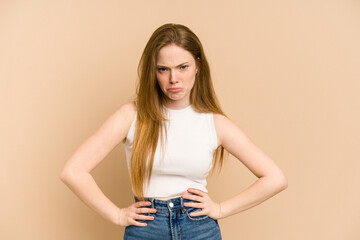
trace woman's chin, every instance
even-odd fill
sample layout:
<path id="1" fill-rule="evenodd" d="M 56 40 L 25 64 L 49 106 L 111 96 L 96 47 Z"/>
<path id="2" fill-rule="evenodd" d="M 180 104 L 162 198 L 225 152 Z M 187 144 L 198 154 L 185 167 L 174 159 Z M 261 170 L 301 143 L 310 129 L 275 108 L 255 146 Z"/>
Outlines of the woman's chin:
<path id="1" fill-rule="evenodd" d="M 181 94 L 171 94 L 167 96 L 168 100 L 173 101 L 177 101 L 182 100 L 184 96 Z"/>

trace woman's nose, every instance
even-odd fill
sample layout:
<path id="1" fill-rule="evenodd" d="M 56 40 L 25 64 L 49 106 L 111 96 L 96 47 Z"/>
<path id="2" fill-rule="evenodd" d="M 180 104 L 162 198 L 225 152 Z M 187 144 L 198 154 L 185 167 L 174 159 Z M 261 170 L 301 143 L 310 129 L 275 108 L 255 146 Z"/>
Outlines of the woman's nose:
<path id="1" fill-rule="evenodd" d="M 178 82 L 175 71 L 173 69 L 170 74 L 170 81 L 171 83 L 175 83 Z"/>

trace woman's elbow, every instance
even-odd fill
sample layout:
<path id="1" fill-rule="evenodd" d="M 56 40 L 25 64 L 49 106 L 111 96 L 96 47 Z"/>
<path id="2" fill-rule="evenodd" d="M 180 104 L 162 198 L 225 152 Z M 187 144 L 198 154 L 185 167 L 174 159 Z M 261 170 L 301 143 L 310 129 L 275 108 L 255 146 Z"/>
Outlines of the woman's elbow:
<path id="1" fill-rule="evenodd" d="M 282 181 L 281 187 L 282 186 L 281 190 L 285 190 L 288 186 L 288 182 L 286 178 Z"/>
<path id="2" fill-rule="evenodd" d="M 282 191 L 286 189 L 288 186 L 288 182 L 286 178 L 282 172 L 277 172 L 279 173 L 268 175 L 270 176 L 266 176 L 266 178 L 268 182 L 270 188 L 274 190 L 273 191 L 277 193 Z"/>
<path id="3" fill-rule="evenodd" d="M 68 174 L 63 170 L 62 170 L 59 176 L 59 179 L 63 182 L 65 182 L 68 177 Z"/>
<path id="4" fill-rule="evenodd" d="M 59 178 L 62 182 L 66 182 L 70 181 L 71 178 L 73 178 L 74 174 L 73 170 L 69 168 L 63 168 L 59 176 Z"/>
<path id="5" fill-rule="evenodd" d="M 278 190 L 280 191 L 278 192 L 285 190 L 288 186 L 288 182 L 285 176 L 282 175 L 281 177 L 277 177 L 276 180 L 273 180 L 276 182 L 275 186 L 276 185 Z"/>

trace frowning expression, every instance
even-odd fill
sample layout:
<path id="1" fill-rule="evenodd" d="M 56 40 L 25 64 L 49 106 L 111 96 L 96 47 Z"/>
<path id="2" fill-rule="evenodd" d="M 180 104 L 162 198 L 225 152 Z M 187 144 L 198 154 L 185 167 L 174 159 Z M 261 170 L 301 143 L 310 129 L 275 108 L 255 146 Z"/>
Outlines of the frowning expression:
<path id="1" fill-rule="evenodd" d="M 198 70 L 196 64 L 194 57 L 192 56 L 190 52 L 176 45 L 172 44 L 161 48 L 158 54 L 157 60 L 156 77 L 159 85 L 165 97 L 165 104 L 169 107 L 180 108 L 188 106 L 190 103 L 190 93 L 194 85 L 195 81 L 195 76 Z"/>

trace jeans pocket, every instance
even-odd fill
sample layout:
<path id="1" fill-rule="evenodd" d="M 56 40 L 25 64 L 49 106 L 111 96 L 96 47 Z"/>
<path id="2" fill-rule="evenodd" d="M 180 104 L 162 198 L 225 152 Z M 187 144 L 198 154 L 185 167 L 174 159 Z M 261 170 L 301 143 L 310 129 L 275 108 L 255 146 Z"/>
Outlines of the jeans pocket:
<path id="1" fill-rule="evenodd" d="M 203 221 L 209 220 L 210 218 L 209 216 L 205 215 L 198 216 L 194 217 L 195 216 L 190 216 L 190 214 L 195 213 L 201 211 L 201 209 L 197 208 L 187 207 L 185 208 L 186 210 L 186 215 L 189 220 L 194 222 Z"/>

